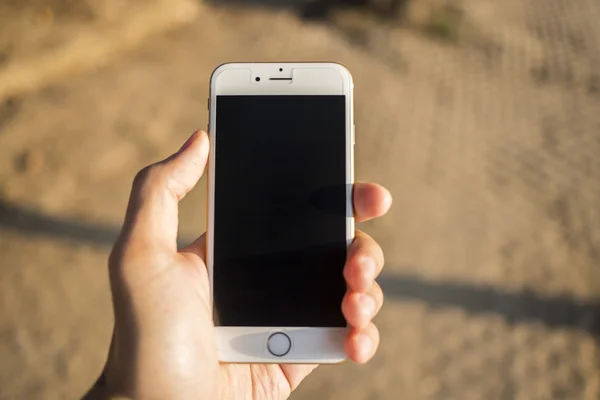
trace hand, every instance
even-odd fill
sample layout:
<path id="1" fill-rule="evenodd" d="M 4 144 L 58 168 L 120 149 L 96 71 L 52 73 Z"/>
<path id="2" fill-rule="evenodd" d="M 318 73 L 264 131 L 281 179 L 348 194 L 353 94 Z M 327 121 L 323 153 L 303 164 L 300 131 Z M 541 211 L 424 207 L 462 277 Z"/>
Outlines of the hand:
<path id="1" fill-rule="evenodd" d="M 176 243 L 178 224 L 178 203 L 195 185 L 203 173 L 209 152 L 209 142 L 205 132 L 196 132 L 177 153 L 163 161 L 143 169 L 135 178 L 123 228 L 109 259 L 109 269 L 115 316 L 114 334 L 103 376 L 103 396 L 113 398 L 120 396 L 138 399 L 286 399 L 316 365 L 220 364 L 217 358 L 216 340 L 210 305 L 209 279 L 205 263 L 205 235 L 178 252 Z M 377 243 L 366 234 L 356 230 L 356 237 L 350 249 L 344 273 L 349 289 L 341 305 L 344 314 L 351 328 L 344 344 L 347 357 L 359 363 L 366 363 L 375 353 L 379 340 L 378 330 L 371 321 L 382 305 L 383 293 L 375 279 L 383 265 L 383 253 Z M 376 184 L 355 184 L 353 198 L 356 220 L 360 222 L 384 215 L 391 205 L 391 197 L 388 191 Z"/>

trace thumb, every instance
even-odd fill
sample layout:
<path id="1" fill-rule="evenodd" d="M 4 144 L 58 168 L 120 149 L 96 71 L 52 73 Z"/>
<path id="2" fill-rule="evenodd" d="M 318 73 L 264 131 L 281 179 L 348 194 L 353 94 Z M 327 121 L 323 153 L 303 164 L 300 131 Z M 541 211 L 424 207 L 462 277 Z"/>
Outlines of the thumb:
<path id="1" fill-rule="evenodd" d="M 167 250 L 175 253 L 177 249 L 178 203 L 195 185 L 202 175 L 206 165 L 209 151 L 209 141 L 207 135 L 204 131 L 196 131 L 186 142 L 179 151 L 165 160 L 142 169 L 135 177 L 124 224 L 118 243 L 130 250 L 137 248 L 148 253 Z"/>

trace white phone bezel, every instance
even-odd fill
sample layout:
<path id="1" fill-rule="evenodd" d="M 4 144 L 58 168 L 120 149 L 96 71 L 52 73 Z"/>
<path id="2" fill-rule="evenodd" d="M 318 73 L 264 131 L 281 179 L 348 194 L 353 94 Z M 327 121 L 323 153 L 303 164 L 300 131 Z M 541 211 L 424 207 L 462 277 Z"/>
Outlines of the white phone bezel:
<path id="1" fill-rule="evenodd" d="M 214 198 L 215 167 L 216 99 L 219 95 L 346 95 L 346 169 L 347 209 L 346 238 L 349 246 L 354 237 L 354 224 L 352 198 L 352 186 L 354 182 L 354 164 L 353 84 L 351 75 L 345 67 L 335 63 L 228 63 L 220 66 L 212 73 L 210 84 L 209 113 L 209 134 L 211 145 L 208 174 L 208 202 L 207 265 L 210 277 L 211 303 L 212 310 L 213 276 Z M 334 363 L 343 361 L 346 357 L 343 347 L 348 328 L 306 327 L 226 327 L 216 326 L 219 360 L 224 362 L 257 363 Z M 274 356 L 267 350 L 267 340 L 275 332 L 281 332 L 290 337 L 292 343 L 290 351 L 284 356 Z M 268 78 L 292 78 L 292 81 L 280 80 L 271 80 Z"/>

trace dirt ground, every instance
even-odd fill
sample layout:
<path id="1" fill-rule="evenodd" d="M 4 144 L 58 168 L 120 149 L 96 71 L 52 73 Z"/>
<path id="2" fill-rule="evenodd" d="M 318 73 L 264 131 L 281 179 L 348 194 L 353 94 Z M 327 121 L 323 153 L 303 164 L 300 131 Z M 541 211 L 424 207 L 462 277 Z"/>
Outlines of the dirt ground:
<path id="1" fill-rule="evenodd" d="M 117 0 L 104 0 L 95 8 L 59 13 L 53 8 L 70 1 L 5 2 L 0 11 L 0 39 L 0 399 L 63 399 L 79 397 L 96 377 L 104 361 L 112 320 L 106 269 L 106 258 L 123 216 L 132 177 L 138 169 L 173 152 L 193 130 L 207 124 L 206 102 L 210 72 L 221 63 L 234 60 L 330 60 L 344 63 L 353 74 L 356 87 L 356 176 L 388 185 L 395 198 L 390 216 L 361 227 L 378 239 L 386 252 L 387 268 L 381 280 L 388 301 L 378 320 L 382 336 L 381 350 L 369 366 L 329 366 L 315 370 L 292 399 L 415 400 L 600 399 L 600 389 L 600 23 L 600 3 L 594 0 L 508 0 L 501 2 L 491 0 L 437 1 L 391 15 L 375 7 L 333 7 L 310 21 L 296 8 L 269 1 L 260 6 L 232 1 L 198 2 L 153 0 L 112 9 Z M 204 231 L 204 184 L 182 203 L 181 236 L 185 241 Z"/>

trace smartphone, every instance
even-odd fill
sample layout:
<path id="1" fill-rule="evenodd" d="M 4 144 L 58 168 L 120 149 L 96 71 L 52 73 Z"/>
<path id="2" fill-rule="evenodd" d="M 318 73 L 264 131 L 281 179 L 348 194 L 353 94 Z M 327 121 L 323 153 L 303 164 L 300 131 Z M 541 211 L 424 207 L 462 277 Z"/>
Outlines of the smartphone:
<path id="1" fill-rule="evenodd" d="M 212 74 L 209 100 L 211 153 L 209 159 L 207 260 L 210 275 L 213 313 L 217 333 L 219 359 L 224 362 L 257 363 L 335 363 L 345 359 L 343 346 L 348 328 L 340 307 L 346 290 L 343 272 L 348 247 L 355 236 L 352 201 L 354 128 L 353 119 L 353 81 L 347 69 L 336 63 L 231 63 L 219 66 Z"/>

